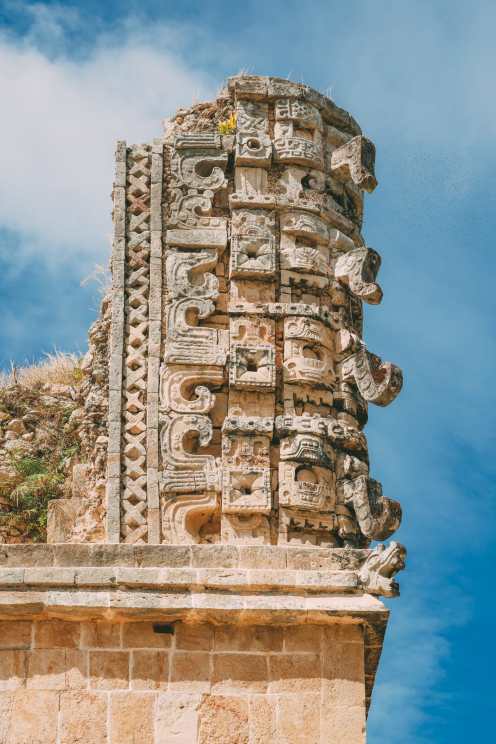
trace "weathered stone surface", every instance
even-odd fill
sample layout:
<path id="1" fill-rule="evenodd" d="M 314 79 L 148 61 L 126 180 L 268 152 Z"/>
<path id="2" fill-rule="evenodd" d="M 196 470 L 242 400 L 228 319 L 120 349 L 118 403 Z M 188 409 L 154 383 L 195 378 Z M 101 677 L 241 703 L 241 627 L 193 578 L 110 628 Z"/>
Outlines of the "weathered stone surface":
<path id="1" fill-rule="evenodd" d="M 17 623 L 7 622 L 0 622 L 0 649 L 25 649 L 31 647 L 32 631 L 32 623 L 28 621 L 18 621 Z"/>
<path id="2" fill-rule="evenodd" d="M 0 725 L 0 731 L 3 726 L 5 733 L 5 744 L 43 744 L 57 744 L 57 737 L 59 702 L 59 694 L 55 691 L 17 690 L 10 699 L 9 708 L 4 717 L 4 721 Z"/>
<path id="3" fill-rule="evenodd" d="M 171 644 L 171 637 L 168 635 L 154 633 L 153 624 L 148 622 L 137 622 L 135 623 L 127 623 L 123 628 L 123 648 L 169 648 Z"/>
<path id="4" fill-rule="evenodd" d="M 131 660 L 131 674 L 130 685 L 132 689 L 136 690 L 159 689 L 167 689 L 168 684 L 169 662 L 169 657 L 166 652 L 148 649 L 144 650 L 133 650 Z"/>
<path id="5" fill-rule="evenodd" d="M 398 527 L 402 513 L 397 503 L 382 496 L 381 485 L 369 477 L 366 441 L 360 432 L 367 418 L 367 400 L 381 406 L 390 403 L 401 389 L 401 371 L 367 351 L 362 340 L 362 303 L 379 303 L 383 293 L 375 281 L 381 256 L 364 245 L 361 230 L 364 191 L 373 190 L 375 149 L 348 114 L 310 87 L 275 78 L 242 75 L 232 78 L 219 100 L 180 111 L 167 127 L 165 138 L 150 145 L 117 146 L 114 194 L 114 255 L 108 410 L 107 507 L 107 542 L 144 543 L 234 543 L 244 545 L 299 544 L 360 547 L 389 536 Z M 316 416 L 322 423 L 306 433 L 288 419 L 276 442 L 272 437 L 276 412 L 310 422 Z M 330 433 L 336 425 L 348 428 L 347 440 L 361 438 L 365 445 L 350 458 L 348 442 Z M 273 427 L 265 433 L 246 426 L 254 412 Z"/>
<path id="6" fill-rule="evenodd" d="M 248 702 L 242 698 L 216 695 L 205 696 L 199 709 L 199 726 L 197 744 L 249 744 L 249 723 Z"/>
<path id="7" fill-rule="evenodd" d="M 80 499 L 74 498 L 68 499 L 59 499 L 53 500 L 48 504 L 47 525 L 47 543 L 62 543 L 67 542 L 74 528 L 76 519 L 78 515 L 81 505 Z"/>
<path id="8" fill-rule="evenodd" d="M 128 688 L 129 682 L 129 653 L 122 651 L 91 651 L 89 659 L 89 668 L 91 687 L 97 690 L 108 690 Z"/>
<path id="9" fill-rule="evenodd" d="M 183 693 L 175 694 L 159 695 L 157 700 L 155 724 L 156 744 L 186 744 L 186 742 L 197 742 L 198 726 L 198 710 L 202 701 L 202 696 L 198 694 L 187 694 Z"/>
<path id="10" fill-rule="evenodd" d="M 110 695 L 110 713 L 109 717 L 110 735 L 109 744 L 122 744 L 122 742 L 139 742 L 143 744 L 154 744 L 154 714 L 155 698 L 147 693 L 129 692 L 121 692 Z"/>
<path id="11" fill-rule="evenodd" d="M 34 642 L 35 648 L 75 648 L 79 646 L 80 636 L 80 625 L 71 622 L 60 620 L 52 620 L 47 622 L 39 623 L 34 623 Z"/>
<path id="12" fill-rule="evenodd" d="M 64 692 L 60 695 L 59 738 L 60 744 L 82 744 L 86 742 L 90 744 L 101 744 L 107 740 L 107 697 L 86 691 L 82 692 Z"/>
<path id="13" fill-rule="evenodd" d="M 30 729 L 24 692 L 32 694 L 34 719 L 49 742 L 82 742 L 132 741 L 169 742 L 245 741 L 261 744 L 276 741 L 298 742 L 307 741 L 327 742 L 331 721 L 342 721 L 343 730 L 335 731 L 338 740 L 353 744 L 362 743 L 367 683 L 371 684 L 371 669 L 377 662 L 377 645 L 366 645 L 367 624 L 336 619 L 324 625 L 310 625 L 301 614 L 301 623 L 293 626 L 245 625 L 175 624 L 170 648 L 144 648 L 138 632 L 141 626 L 146 637 L 146 623 L 120 622 L 71 622 L 78 630 L 65 638 L 79 637 L 81 647 L 9 649 L 0 652 L 0 731 L 5 742 L 31 741 L 26 730 L 36 742 L 37 730 Z M 116 638 L 128 638 L 129 648 L 124 651 L 109 649 L 86 649 L 88 638 L 115 643 Z M 48 621 L 46 632 L 37 634 L 49 637 L 54 626 Z M 37 705 L 46 705 L 46 719 L 39 720 L 44 715 Z M 20 720 L 12 717 L 16 710 Z"/>

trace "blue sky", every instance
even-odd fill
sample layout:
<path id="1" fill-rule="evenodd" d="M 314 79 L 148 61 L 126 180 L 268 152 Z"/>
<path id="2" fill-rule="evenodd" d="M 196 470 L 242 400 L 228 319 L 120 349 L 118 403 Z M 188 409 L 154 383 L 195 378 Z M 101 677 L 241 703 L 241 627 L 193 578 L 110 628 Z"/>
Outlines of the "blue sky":
<path id="1" fill-rule="evenodd" d="M 247 1 L 242 3 L 102 0 L 44 3 L 0 1 L 0 79 L 2 88 L 0 218 L 1 365 L 35 359 L 52 349 L 85 350 L 87 328 L 98 308 L 98 281 L 80 282 L 108 262 L 113 147 L 117 137 L 139 143 L 161 133 L 160 121 L 177 107 L 214 95 L 225 76 L 241 70 L 292 77 L 324 91 L 353 113 L 377 147 L 378 190 L 366 200 L 365 238 L 383 257 L 380 280 L 386 296 L 381 306 L 367 308 L 366 337 L 370 349 L 404 368 L 406 383 L 401 397 L 388 409 L 371 409 L 368 430 L 373 474 L 383 482 L 385 493 L 402 501 L 405 521 L 397 536 L 409 549 L 408 569 L 401 577 L 402 597 L 390 603 L 392 615 L 369 723 L 369 744 L 460 744 L 470 738 L 489 739 L 493 728 L 495 651 L 489 627 L 495 608 L 493 587 L 495 503 L 494 410 L 494 239 L 496 216 L 493 176 L 496 164 L 496 99 L 494 91 L 496 4 L 483 0 L 388 0 Z"/>

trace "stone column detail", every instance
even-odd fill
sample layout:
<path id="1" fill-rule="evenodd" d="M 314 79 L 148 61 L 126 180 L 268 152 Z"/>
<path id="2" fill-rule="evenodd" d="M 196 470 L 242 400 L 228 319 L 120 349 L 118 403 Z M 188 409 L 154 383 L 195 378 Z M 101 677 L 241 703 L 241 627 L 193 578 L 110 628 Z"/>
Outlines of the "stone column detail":
<path id="1" fill-rule="evenodd" d="M 214 195 L 225 190 L 227 183 L 224 173 L 228 159 L 218 133 L 197 133 L 176 134 L 167 150 L 169 156 L 166 177 L 169 201 L 164 210 L 165 229 L 165 260 L 164 323 L 166 330 L 160 379 L 159 413 L 162 466 L 161 473 L 161 491 L 162 541 L 179 543 L 199 541 L 200 532 L 207 536 L 211 528 L 209 521 L 216 515 L 220 483 L 219 459 L 213 452 L 220 439 L 220 432 L 212 415 L 217 401 L 210 388 L 221 387 L 224 381 L 227 349 L 227 328 L 219 303 L 221 292 L 218 268 L 227 244 L 227 219 L 212 215 Z"/>
<path id="2" fill-rule="evenodd" d="M 362 548 L 390 536 L 401 523 L 400 504 L 383 496 L 381 484 L 370 477 L 365 427 L 368 404 L 389 405 L 402 388 L 401 370 L 368 350 L 363 339 L 363 303 L 378 305 L 383 295 L 376 278 L 382 260 L 361 236 L 364 194 L 377 186 L 374 171 L 375 148 L 348 114 L 311 89 L 275 78 L 232 77 L 218 101 L 183 111 L 170 123 L 163 139 L 149 145 L 119 146 L 115 190 L 114 304 L 110 396 L 108 538 L 125 542 L 285 544 Z M 119 357 L 123 348 L 121 389 Z"/>
<path id="3" fill-rule="evenodd" d="M 156 414 L 158 395 L 158 371 L 161 335 L 161 146 L 141 145 L 129 147 L 121 141 L 117 147 L 114 193 L 114 241 L 112 261 L 113 281 L 113 309 L 111 335 L 107 509 L 107 539 L 111 542 L 144 543 L 158 539 L 158 495 L 157 488 L 158 446 L 158 423 Z"/>
<path id="4" fill-rule="evenodd" d="M 148 529 L 147 518 L 147 454 L 146 403 L 148 360 L 150 267 L 150 189 L 151 160 L 150 145 L 129 147 L 127 155 L 126 203 L 127 207 L 126 238 L 125 335 L 124 339 L 125 349 L 123 384 L 122 481 L 121 526 L 121 539 L 127 543 L 147 542 Z"/>
<path id="5" fill-rule="evenodd" d="M 106 501 L 107 509 L 106 530 L 107 542 L 120 543 L 120 537 L 122 430 L 122 393 L 124 349 L 126 250 L 126 211 L 127 149 L 125 141 L 118 141 L 116 149 L 114 183 L 112 196 L 113 200 L 113 219 L 114 229 L 111 266 L 112 274 L 112 309 L 110 339 L 109 378 L 108 436 Z"/>

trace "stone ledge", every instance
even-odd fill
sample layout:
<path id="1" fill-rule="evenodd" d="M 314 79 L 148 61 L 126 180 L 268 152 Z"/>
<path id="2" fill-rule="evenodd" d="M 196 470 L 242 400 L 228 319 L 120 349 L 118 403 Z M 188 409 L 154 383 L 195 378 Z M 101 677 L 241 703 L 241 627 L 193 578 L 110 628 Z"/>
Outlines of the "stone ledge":
<path id="1" fill-rule="evenodd" d="M 356 571 L 345 570 L 339 571 L 318 570 L 314 572 L 308 571 L 256 569 L 249 570 L 243 569 L 144 568 L 78 567 L 18 567 L 16 568 L 0 568 L 0 588 L 13 587 L 52 587 L 57 586 L 82 588 L 91 587 L 104 588 L 108 587 L 119 588 L 123 587 L 188 591 L 201 591 L 211 589 L 223 589 L 227 591 L 254 593 L 262 591 L 283 591 L 287 594 L 302 592 L 314 593 L 355 592 L 362 588 Z"/>
<path id="2" fill-rule="evenodd" d="M 46 588 L 47 589 L 0 591 L 0 618 L 17 618 L 44 619 L 50 617 L 78 620 L 96 619 L 117 620 L 138 618 L 153 621 L 171 621 L 255 624 L 275 623 L 280 624 L 300 624 L 304 623 L 323 624 L 335 622 L 336 617 L 372 618 L 378 616 L 386 620 L 389 612 L 380 600 L 367 594 L 357 595 L 324 594 L 319 596 L 293 595 L 266 593 L 253 593 L 247 594 L 217 591 L 197 592 L 183 592 L 122 590 Z"/>
<path id="3" fill-rule="evenodd" d="M 141 546 L 89 544 L 21 545 L 5 546 L 0 549 L 0 588 L 49 588 L 53 587 L 149 590 L 204 592 L 215 590 L 243 593 L 280 592 L 287 594 L 372 594 L 380 596 L 393 596 L 398 593 L 398 586 L 392 576 L 404 566 L 404 549 L 393 541 L 387 548 L 381 545 L 373 550 L 307 548 L 278 546 L 178 545 Z"/>
<path id="4" fill-rule="evenodd" d="M 373 551 L 367 549 L 294 547 L 274 546 L 196 545 L 164 545 L 82 544 L 61 543 L 53 544 L 0 545 L 0 567 L 85 566 L 113 566 L 142 568 L 175 567 L 260 569 L 261 568 L 306 570 L 323 569 L 333 570 L 346 569 L 358 569 Z"/>

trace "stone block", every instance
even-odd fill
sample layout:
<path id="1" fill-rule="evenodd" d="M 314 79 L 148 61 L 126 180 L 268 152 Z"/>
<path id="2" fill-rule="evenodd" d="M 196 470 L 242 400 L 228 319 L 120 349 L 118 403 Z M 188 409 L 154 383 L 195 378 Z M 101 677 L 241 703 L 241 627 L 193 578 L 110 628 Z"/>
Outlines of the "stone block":
<path id="1" fill-rule="evenodd" d="M 124 544 L 97 544 L 93 545 L 88 545 L 89 551 L 88 563 L 80 565 L 97 566 L 117 566 L 121 567 L 126 566 L 134 566 L 136 561 L 135 546 Z"/>
<path id="2" fill-rule="evenodd" d="M 20 650 L 0 650 L 0 689 L 1 691 L 19 688 L 25 686 L 27 670 L 27 652 Z"/>
<path id="3" fill-rule="evenodd" d="M 90 651 L 89 667 L 90 671 L 90 684 L 93 689 L 108 690 L 128 688 L 129 682 L 129 653 L 124 651 Z"/>
<path id="4" fill-rule="evenodd" d="M 326 643 L 324 636 L 323 652 L 322 655 L 322 667 L 323 677 L 329 679 L 339 678 L 357 682 L 363 685 L 364 675 L 364 649 L 362 645 L 357 643 Z"/>
<path id="5" fill-rule="evenodd" d="M 249 699 L 250 744 L 273 744 L 277 741 L 276 716 L 276 704 L 277 696 L 253 695 Z"/>
<path id="6" fill-rule="evenodd" d="M 210 689 L 210 654 L 202 652 L 178 652 L 173 653 L 171 660 L 171 669 L 169 690 L 175 692 L 208 692 Z"/>
<path id="7" fill-rule="evenodd" d="M 109 649 L 121 647 L 121 624 L 107 622 L 105 621 L 94 621 L 81 624 L 81 648 L 103 648 Z"/>
<path id="8" fill-rule="evenodd" d="M 283 629 L 280 627 L 272 627 L 257 625 L 244 626 L 228 625 L 215 626 L 215 643 L 214 647 L 216 652 L 236 651 L 247 652 L 270 652 L 277 653 L 282 651 L 283 645 Z"/>
<path id="9" fill-rule="evenodd" d="M 67 566 L 71 567 L 91 565 L 91 544 L 56 544 L 51 547 L 53 554 L 53 561 L 55 566 Z"/>
<path id="10" fill-rule="evenodd" d="M 75 583 L 75 569 L 67 567 L 44 567 L 40 568 L 36 567 L 29 567 L 24 570 L 24 583 L 33 586 L 39 585 L 52 586 L 73 586 Z"/>
<path id="11" fill-rule="evenodd" d="M 239 559 L 238 548 L 232 545 L 193 545 L 191 549 L 192 551 L 192 566 L 200 568 L 234 568 L 238 566 Z"/>
<path id="12" fill-rule="evenodd" d="M 262 693 L 266 691 L 268 679 L 268 668 L 267 659 L 264 655 L 227 653 L 214 654 L 212 677 L 212 692 L 218 694 L 239 694 L 244 691 L 249 691 L 255 693 Z"/>
<path id="13" fill-rule="evenodd" d="M 170 648 L 172 635 L 168 634 L 163 634 L 154 632 L 153 627 L 153 623 L 147 622 L 132 622 L 123 624 L 123 648 Z"/>
<path id="14" fill-rule="evenodd" d="M 192 555 L 192 551 L 190 546 L 167 545 L 145 546 L 135 546 L 135 555 L 136 565 L 143 568 L 150 567 L 185 567 L 191 565 Z"/>
<path id="15" fill-rule="evenodd" d="M 322 631 L 320 627 L 308 625 L 300 625 L 302 626 L 288 627 L 284 628 L 284 650 L 286 653 L 297 652 L 304 652 L 321 653 L 321 645 Z"/>
<path id="16" fill-rule="evenodd" d="M 202 696 L 197 694 L 169 693 L 159 695 L 157 699 L 155 730 L 155 744 L 196 744 L 198 731 L 198 709 L 202 700 Z"/>
<path id="17" fill-rule="evenodd" d="M 79 586 L 96 586 L 100 587 L 111 586 L 115 586 L 117 582 L 117 569 L 110 567 L 83 567 L 76 570 L 75 575 L 75 583 Z"/>
<path id="18" fill-rule="evenodd" d="M 11 714 L 14 696 L 14 692 L 6 692 L 0 691 L 0 742 L 6 743 L 8 740 L 8 733 L 10 726 L 11 718 Z"/>
<path id="19" fill-rule="evenodd" d="M 154 722 L 155 696 L 148 693 L 126 692 L 113 692 L 110 697 L 110 708 L 109 723 L 110 735 L 109 744 L 154 744 Z"/>
<path id="20" fill-rule="evenodd" d="M 262 546 L 239 546 L 239 564 L 240 568 L 251 569 L 261 569 L 270 566 L 271 569 L 286 569 L 286 551 L 284 547 Z"/>
<path id="21" fill-rule="evenodd" d="M 213 695 L 205 695 L 199 709 L 199 724 L 197 744 L 249 744 L 249 710 L 247 700 L 240 697 Z"/>
<path id="22" fill-rule="evenodd" d="M 131 689 L 135 690 L 158 689 L 167 689 L 169 668 L 169 656 L 166 651 L 152 650 L 134 650 L 131 654 Z"/>
<path id="23" fill-rule="evenodd" d="M 324 644 L 347 643 L 364 643 L 364 632 L 363 625 L 358 623 L 351 623 L 334 623 L 323 628 L 323 636 Z"/>
<path id="24" fill-rule="evenodd" d="M 333 728 L 327 729 L 327 739 L 320 740 L 320 714 L 321 702 L 319 694 L 307 694 L 278 696 L 277 711 L 277 735 L 275 739 L 279 744 L 293 744 L 297 742 L 312 744 L 317 744 L 322 741 L 334 743 L 333 734 L 337 731 Z M 352 744 L 352 739 L 346 743 Z"/>
<path id="25" fill-rule="evenodd" d="M 190 625 L 183 623 L 177 623 L 175 626 L 175 645 L 177 650 L 210 651 L 212 647 L 214 630 L 212 626 L 207 624 L 196 625 Z"/>
<path id="26" fill-rule="evenodd" d="M 130 568 L 127 567 L 118 569 L 118 581 L 119 585 L 125 585 L 131 587 L 142 587 L 152 585 L 158 585 L 160 578 L 160 569 L 150 568 Z"/>
<path id="27" fill-rule="evenodd" d="M 69 689 L 85 689 L 88 684 L 88 652 L 76 649 L 67 649 L 65 662 L 66 666 L 66 687 Z"/>
<path id="28" fill-rule="evenodd" d="M 30 621 L 22 621 L 17 620 L 13 621 L 0 621 L 0 649 L 27 649 L 31 647 L 32 624 Z"/>
<path id="29" fill-rule="evenodd" d="M 320 718 L 321 740 L 322 744 L 328 741 L 329 732 L 333 732 L 332 744 L 365 744 L 366 740 L 365 719 L 365 706 L 343 705 L 338 707 L 330 706 L 323 704 L 321 711 Z"/>
<path id="30" fill-rule="evenodd" d="M 65 691 L 60 694 L 59 735 L 58 744 L 93 744 L 107 744 L 107 695 L 88 691 Z"/>
<path id="31" fill-rule="evenodd" d="M 25 544 L 21 545 L 9 545 L 7 550 L 4 545 L 0 551 L 0 566 L 3 568 L 7 567 L 26 566 L 49 566 L 53 565 L 54 559 L 54 547 L 42 544 Z"/>
<path id="32" fill-rule="evenodd" d="M 61 620 L 47 620 L 34 623 L 34 648 L 75 648 L 79 647 L 81 631 L 79 622 L 73 622 Z"/>
<path id="33" fill-rule="evenodd" d="M 0 586 L 11 586 L 16 587 L 24 582 L 24 578 L 25 570 L 21 568 L 6 568 L 2 567 L 0 570 Z"/>
<path id="34" fill-rule="evenodd" d="M 27 679 L 26 684 L 28 688 L 35 689 L 65 689 L 66 685 L 66 649 L 41 649 L 34 650 L 29 654 L 27 670 Z"/>
<path id="35" fill-rule="evenodd" d="M 23 690 L 18 690 L 12 695 L 6 728 L 7 732 L 4 744 L 58 744 L 57 737 L 59 702 L 59 693 L 55 691 Z"/>
<path id="36" fill-rule="evenodd" d="M 287 565 L 289 569 L 304 570 L 329 569 L 335 567 L 332 552 L 328 549 L 310 548 L 290 548 L 287 552 Z"/>
<path id="37" fill-rule="evenodd" d="M 53 499 L 49 502 L 47 514 L 47 543 L 62 543 L 67 542 L 73 528 L 74 528 L 77 515 L 81 505 L 81 500 L 76 498 Z"/>
<path id="38" fill-rule="evenodd" d="M 295 693 L 319 691 L 321 687 L 321 669 L 320 656 L 312 654 L 282 654 L 269 657 L 270 679 L 268 691 L 272 693 L 288 692 Z"/>

